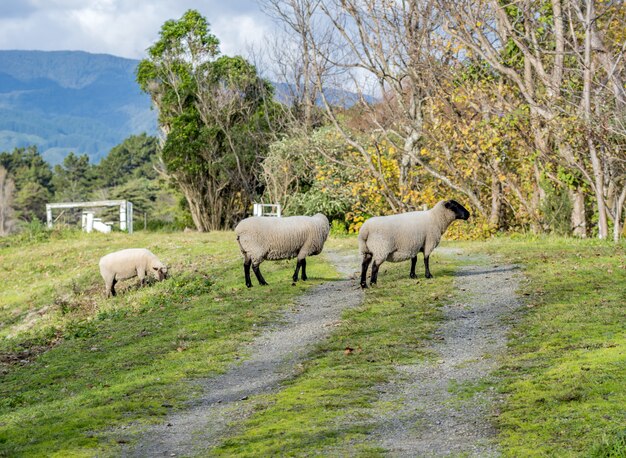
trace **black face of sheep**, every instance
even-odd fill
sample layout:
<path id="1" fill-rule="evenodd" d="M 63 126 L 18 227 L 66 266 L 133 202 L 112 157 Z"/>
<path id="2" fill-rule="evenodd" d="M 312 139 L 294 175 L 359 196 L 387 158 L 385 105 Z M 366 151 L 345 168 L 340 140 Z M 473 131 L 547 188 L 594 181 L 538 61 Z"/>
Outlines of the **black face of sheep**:
<path id="1" fill-rule="evenodd" d="M 457 219 L 466 220 L 471 216 L 468 210 L 455 200 L 449 200 L 444 203 L 446 208 L 454 212 Z"/>

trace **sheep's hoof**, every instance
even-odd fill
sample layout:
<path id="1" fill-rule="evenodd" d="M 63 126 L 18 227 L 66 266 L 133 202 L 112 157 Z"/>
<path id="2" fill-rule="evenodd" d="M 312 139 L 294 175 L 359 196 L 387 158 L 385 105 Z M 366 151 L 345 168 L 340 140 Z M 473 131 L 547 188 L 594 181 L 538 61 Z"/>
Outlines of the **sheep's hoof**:
<path id="1" fill-rule="evenodd" d="M 429 273 L 426 273 L 428 274 L 425 274 L 425 278 L 430 279 L 434 277 Z"/>
<path id="2" fill-rule="evenodd" d="M 304 276 L 300 279 L 302 279 L 302 281 L 307 281 L 308 277 Z"/>
<path id="3" fill-rule="evenodd" d="M 266 286 L 270 285 L 266 282 L 263 282 L 259 284 L 262 286 Z"/>
<path id="4" fill-rule="evenodd" d="M 367 289 L 368 287 L 366 283 L 364 282 L 363 281 L 360 285 L 362 289 Z"/>
<path id="5" fill-rule="evenodd" d="M 417 275 L 415 273 L 411 273 L 409 277 L 412 279 L 418 278 L 417 277 Z"/>
<path id="6" fill-rule="evenodd" d="M 296 286 L 296 282 L 294 282 L 296 281 L 292 282 L 291 286 Z"/>

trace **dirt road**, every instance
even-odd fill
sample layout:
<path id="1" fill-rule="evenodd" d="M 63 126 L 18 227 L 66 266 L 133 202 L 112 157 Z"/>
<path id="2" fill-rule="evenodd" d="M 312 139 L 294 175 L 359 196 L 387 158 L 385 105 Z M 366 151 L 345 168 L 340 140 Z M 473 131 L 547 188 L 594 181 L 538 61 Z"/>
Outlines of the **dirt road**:
<path id="1" fill-rule="evenodd" d="M 434 338 L 430 349 L 436 356 L 432 362 L 397 367 L 399 376 L 379 389 L 381 402 L 399 407 L 383 414 L 373 409 L 370 413 L 374 432 L 370 442 L 389 451 L 390 456 L 499 456 L 493 440 L 496 433 L 489 418 L 499 399 L 489 387 L 490 375 L 497 366 L 498 356 L 505 350 L 507 329 L 506 321 L 521 304 L 516 294 L 519 278 L 516 266 L 496 265 L 486 257 L 468 257 L 459 252 L 439 248 L 439 253 L 448 256 L 459 256 L 465 265 L 456 274 L 455 289 L 461 292 L 462 300 L 444 307 L 445 319 Z M 137 445 L 123 452 L 123 456 L 185 456 L 204 455 L 228 435 L 230 424 L 251 414 L 252 404 L 247 400 L 257 394 L 277 392 L 284 381 L 296 375 L 299 363 L 305 360 L 311 347 L 330 334 L 333 324 L 339 320 L 343 310 L 361 304 L 364 296 L 353 276 L 360 263 L 357 255 L 327 250 L 327 257 L 347 279 L 328 282 L 310 289 L 284 317 L 280 324 L 268 329 L 249 346 L 250 357 L 221 376 L 201 381 L 204 395 L 187 409 L 169 416 L 166 421 L 145 431 Z"/>
<path id="2" fill-rule="evenodd" d="M 398 367 L 399 376 L 390 383 L 380 387 L 381 399 L 398 406 L 398 410 L 376 417 L 376 442 L 390 452 L 390 456 L 417 456 L 421 457 L 458 456 L 494 457 L 499 455 L 494 439 L 496 432 L 490 420 L 493 411 L 497 408 L 498 398 L 490 385 L 493 380 L 491 373 L 497 368 L 498 358 L 506 348 L 507 322 L 520 305 L 516 292 L 520 276 L 515 265 L 495 265 L 488 257 L 464 256 L 458 251 L 439 249 L 441 254 L 460 257 L 466 265 L 456 273 L 455 290 L 461 293 L 461 300 L 444 307 L 444 322 L 435 334 L 430 349 L 436 356 L 431 362 Z"/>

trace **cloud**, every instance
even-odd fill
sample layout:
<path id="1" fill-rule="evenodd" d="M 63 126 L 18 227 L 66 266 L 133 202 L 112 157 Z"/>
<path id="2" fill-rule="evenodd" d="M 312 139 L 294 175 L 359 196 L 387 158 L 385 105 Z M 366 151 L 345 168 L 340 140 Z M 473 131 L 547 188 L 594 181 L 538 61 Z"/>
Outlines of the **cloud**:
<path id="1" fill-rule="evenodd" d="M 161 26 L 167 19 L 179 19 L 187 9 L 196 9 L 207 18 L 211 25 L 212 32 L 220 39 L 222 52 L 226 54 L 244 54 L 247 44 L 258 42 L 268 29 L 270 21 L 260 11 L 255 0 L 132 0 L 30 0 L 17 2 L 0 2 L 0 49 L 65 50 L 81 50 L 97 53 L 104 53 L 133 58 L 144 58 L 146 49 L 157 39 Z"/>

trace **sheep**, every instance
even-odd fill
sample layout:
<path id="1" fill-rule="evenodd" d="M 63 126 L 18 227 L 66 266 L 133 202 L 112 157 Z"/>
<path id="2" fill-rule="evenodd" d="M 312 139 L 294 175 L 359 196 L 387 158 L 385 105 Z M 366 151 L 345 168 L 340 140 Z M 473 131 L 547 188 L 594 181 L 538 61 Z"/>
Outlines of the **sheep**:
<path id="1" fill-rule="evenodd" d="M 150 273 L 160 282 L 168 277 L 167 267 L 149 250 L 141 248 L 133 248 L 119 251 L 108 254 L 102 257 L 99 262 L 99 266 L 101 274 L 105 282 L 106 293 L 107 297 L 116 296 L 115 285 L 118 281 L 128 279 L 137 276 L 141 285 L 145 283 L 146 276 Z"/>
<path id="2" fill-rule="evenodd" d="M 325 215 L 319 213 L 313 216 L 296 216 L 279 218 L 269 217 L 250 217 L 243 220 L 236 226 L 235 231 L 240 249 L 244 259 L 244 269 L 245 283 L 248 288 L 252 287 L 250 276 L 250 267 L 251 267 L 260 285 L 268 285 L 260 272 L 259 265 L 265 260 L 279 260 L 297 257 L 297 262 L 292 282 L 297 282 L 300 269 L 302 270 L 301 279 L 306 282 L 306 257 L 319 254 L 322 250 L 330 230 L 329 221 Z"/>
<path id="3" fill-rule="evenodd" d="M 424 254 L 425 278 L 432 278 L 429 266 L 429 256 L 439 243 L 441 237 L 449 225 L 456 219 L 468 220 L 470 213 L 460 204 L 453 200 L 439 201 L 432 209 L 425 211 L 419 211 L 387 216 L 374 217 L 367 220 L 361 227 L 358 239 L 360 252 L 363 257 L 360 284 L 362 288 L 367 288 L 366 275 L 369 264 L 373 261 L 371 273 L 370 284 L 376 284 L 380 265 L 386 260 L 392 262 L 398 262 L 411 259 L 410 278 L 416 278 L 415 269 L 418 251 Z"/>

